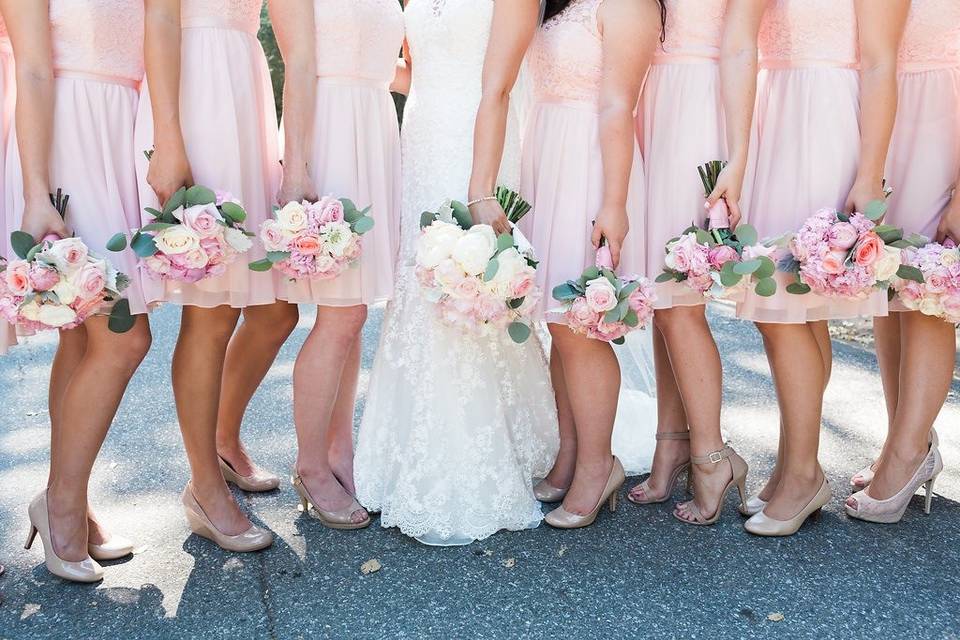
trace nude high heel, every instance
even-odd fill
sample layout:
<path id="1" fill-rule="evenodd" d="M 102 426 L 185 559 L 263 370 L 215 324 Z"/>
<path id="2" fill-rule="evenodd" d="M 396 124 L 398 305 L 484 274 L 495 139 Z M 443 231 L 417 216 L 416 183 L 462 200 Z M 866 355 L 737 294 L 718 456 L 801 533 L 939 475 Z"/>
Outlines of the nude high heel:
<path id="1" fill-rule="evenodd" d="M 750 517 L 762 511 L 767 506 L 768 502 L 760 498 L 758 493 L 749 497 L 738 507 L 738 511 L 745 516 Z"/>
<path id="2" fill-rule="evenodd" d="M 272 532 L 252 524 L 248 530 L 236 535 L 228 535 L 221 532 L 212 522 L 205 513 L 192 491 L 192 483 L 188 483 L 184 490 L 181 498 L 189 525 L 194 534 L 208 539 L 227 551 L 240 552 L 255 552 L 271 546 L 273 542 Z"/>
<path id="3" fill-rule="evenodd" d="M 721 493 L 719 503 L 711 516 L 704 516 L 700 511 L 695 501 L 689 501 L 688 507 L 691 519 L 680 517 L 675 509 L 673 514 L 675 518 L 687 524 L 699 526 L 707 526 L 715 524 L 720 518 L 724 502 L 729 491 L 735 487 L 737 488 L 742 506 L 746 501 L 745 483 L 749 468 L 746 462 L 730 446 L 726 446 L 722 449 L 710 453 L 706 456 L 691 456 L 691 462 L 696 465 L 719 464 L 726 462 L 731 472 L 731 478 Z"/>
<path id="4" fill-rule="evenodd" d="M 614 455 L 612 468 L 606 484 L 596 506 L 590 513 L 583 515 L 575 514 L 565 510 L 562 505 L 545 516 L 544 521 L 552 527 L 563 529 L 572 529 L 585 527 L 591 525 L 596 519 L 605 502 L 608 503 L 611 512 L 615 512 L 617 505 L 617 493 L 625 481 L 625 473 L 623 467 L 618 458 Z"/>
<path id="5" fill-rule="evenodd" d="M 567 494 L 568 489 L 560 489 L 552 486 L 544 479 L 539 482 L 533 489 L 534 496 L 538 501 L 546 503 L 554 503 L 561 502 Z"/>
<path id="6" fill-rule="evenodd" d="M 685 471 L 687 472 L 687 492 L 690 493 L 691 479 L 690 470 L 691 462 L 687 460 L 672 469 L 666 492 L 661 496 L 651 496 L 649 489 L 649 478 L 630 490 L 626 498 L 633 503 L 643 505 L 664 503 L 670 499 L 675 489 L 680 475 Z M 656 440 L 690 440 L 690 431 L 680 431 L 678 432 L 665 432 L 656 434 Z M 635 497 L 640 494 L 644 497 Z"/>
<path id="7" fill-rule="evenodd" d="M 226 482 L 233 484 L 243 491 L 250 492 L 266 492 L 276 490 L 280 485 L 280 478 L 269 472 L 254 465 L 253 472 L 250 476 L 243 476 L 236 472 L 228 462 L 218 455 L 219 465 L 223 476 Z"/>
<path id="8" fill-rule="evenodd" d="M 914 494 L 922 486 L 925 490 L 924 513 L 930 514 L 933 489 L 936 479 L 943 469 L 943 464 L 939 449 L 936 445 L 931 444 L 927 455 L 915 471 L 912 477 L 902 489 L 888 499 L 880 500 L 870 497 L 865 490 L 856 493 L 847 499 L 845 506 L 847 513 L 850 517 L 870 522 L 892 524 L 901 520 Z"/>
<path id="9" fill-rule="evenodd" d="M 863 490 L 872 483 L 875 473 L 875 465 L 878 463 L 875 461 L 855 474 L 850 481 L 850 487 L 852 491 L 859 491 Z M 930 444 L 934 446 L 939 446 L 939 440 L 938 435 L 935 429 L 931 429 L 930 436 Z"/>
<path id="10" fill-rule="evenodd" d="M 303 512 L 307 514 L 311 514 L 326 527 L 339 530 L 356 530 L 368 527 L 372 523 L 368 512 L 354 499 L 349 507 L 336 511 L 327 511 L 319 508 L 311 496 L 300 475 L 296 473 L 292 479 L 293 487 L 299 495 Z M 364 511 L 366 518 L 360 522 L 353 522 L 352 517 L 356 511 Z"/>
<path id="11" fill-rule="evenodd" d="M 116 560 L 131 555 L 134 549 L 133 542 L 119 535 L 111 535 L 107 541 L 101 544 L 88 543 L 88 553 L 94 559 L 100 561 L 107 561 Z"/>
<path id="12" fill-rule="evenodd" d="M 46 568 L 53 574 L 66 580 L 81 583 L 93 583 L 102 580 L 104 575 L 104 570 L 93 558 L 88 557 L 80 561 L 65 561 L 57 555 L 52 542 L 47 505 L 46 489 L 34 498 L 28 509 L 30 528 L 24 547 L 30 549 L 38 533 L 41 539 L 44 551 Z"/>
<path id="13" fill-rule="evenodd" d="M 772 537 L 787 536 L 795 534 L 809 517 L 818 518 L 821 510 L 831 500 L 832 492 L 828 480 L 824 477 L 819 489 L 807 505 L 794 517 L 784 521 L 771 518 L 766 515 L 765 511 L 761 511 L 753 516 L 744 524 L 744 528 L 750 533 L 760 536 L 768 536 Z"/>

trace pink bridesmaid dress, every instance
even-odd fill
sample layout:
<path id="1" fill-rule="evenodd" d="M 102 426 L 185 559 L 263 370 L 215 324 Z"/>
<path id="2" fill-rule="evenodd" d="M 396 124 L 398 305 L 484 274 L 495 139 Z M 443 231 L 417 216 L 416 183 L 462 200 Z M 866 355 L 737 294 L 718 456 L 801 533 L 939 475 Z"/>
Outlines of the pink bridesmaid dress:
<path id="1" fill-rule="evenodd" d="M 595 251 L 591 243 L 592 224 L 602 205 L 604 175 L 599 133 L 599 104 L 602 78 L 603 48 L 598 22 L 598 10 L 603 0 L 573 0 L 564 11 L 545 23 L 536 36 L 529 58 L 535 101 L 524 142 L 521 175 L 521 192 L 533 205 L 530 239 L 540 258 L 537 280 L 544 293 L 536 314 L 550 322 L 562 322 L 562 315 L 549 311 L 559 306 L 550 296 L 553 287 L 568 280 L 579 278 L 583 269 L 595 263 Z M 631 230 L 624 243 L 619 272 L 625 275 L 643 274 L 646 268 L 643 230 L 645 226 L 645 193 L 643 165 L 639 147 L 635 145 L 627 207 Z"/>
<path id="2" fill-rule="evenodd" d="M 65 224 L 95 252 L 131 278 L 131 285 L 124 293 L 134 315 L 148 312 L 138 273 L 136 256 L 128 249 L 121 253 L 108 252 L 105 245 L 113 235 L 138 225 L 140 220 L 138 190 L 134 153 L 134 130 L 139 96 L 138 89 L 144 73 L 143 53 L 144 11 L 142 0 L 49 0 L 53 69 L 55 74 L 52 147 L 49 157 L 51 189 L 62 188 L 70 197 Z M 24 203 L 21 167 L 15 131 L 11 131 L 5 175 L 6 229 L 19 229 L 22 220 Z"/>
<path id="3" fill-rule="evenodd" d="M 7 141 L 12 126 L 15 107 L 15 81 L 12 48 L 5 24 L 0 16 L 0 122 L 2 126 L 0 130 L 0 176 L 4 176 L 4 171 Z M 12 230 L 8 228 L 5 211 L 4 181 L 0 178 L 0 256 L 9 259 L 13 258 L 13 252 L 9 245 L 9 236 Z M 0 355 L 6 354 L 9 347 L 16 345 L 16 337 L 14 328 L 4 321 L 0 319 Z"/>
<path id="4" fill-rule="evenodd" d="M 757 152 L 750 204 L 751 220 L 763 239 L 797 231 L 807 217 L 823 207 L 842 208 L 856 177 L 859 159 L 859 59 L 858 30 L 854 0 L 770 0 L 759 34 L 760 69 L 753 137 Z M 745 301 L 738 305 L 738 317 L 754 321 L 772 323 L 795 323 L 887 314 L 886 296 L 881 291 L 864 301 L 851 302 L 810 295 L 793 295 L 784 291 L 790 279 L 781 273 L 777 294 L 766 299 L 748 291 Z"/>
<path id="5" fill-rule="evenodd" d="M 181 54 L 181 126 L 194 181 L 215 190 L 228 192 L 243 203 L 248 215 L 245 225 L 248 231 L 258 232 L 260 225 L 271 216 L 280 178 L 278 131 L 273 92 L 265 55 L 257 38 L 263 0 L 181 0 L 182 41 Z M 248 269 L 248 263 L 266 257 L 262 245 L 256 241 L 249 253 L 237 259 L 223 275 L 193 284 L 142 278 L 149 303 L 168 302 L 208 308 L 226 305 L 236 308 L 275 303 L 278 280 L 273 272 L 257 273 Z M 142 207 L 158 207 L 156 195 L 146 181 L 148 163 L 142 152 L 153 147 L 153 125 L 149 92 L 145 85 L 137 119 L 136 148 Z"/>
<path id="6" fill-rule="evenodd" d="M 889 200 L 890 208 L 886 221 L 911 233 L 920 233 L 931 238 L 935 235 L 940 218 L 951 201 L 951 194 L 960 173 L 960 3 L 955 0 L 913 0 L 899 55 L 899 103 L 896 123 L 888 157 L 886 175 L 893 192 Z M 895 298 L 890 305 L 892 311 L 906 311 Z"/>
<path id="7" fill-rule="evenodd" d="M 313 144 L 310 168 L 319 194 L 350 198 L 360 208 L 370 206 L 375 228 L 363 236 L 363 252 L 359 263 L 331 281 L 280 281 L 278 297 L 289 302 L 336 306 L 372 305 L 392 298 L 399 239 L 400 181 L 400 146 L 397 114 L 389 89 L 404 36 L 404 16 L 397 0 L 315 0 L 318 81 Z"/>
<path id="8" fill-rule="evenodd" d="M 667 13 L 665 40 L 658 48 L 645 85 L 637 120 L 638 134 L 646 169 L 647 213 L 645 238 L 646 248 L 646 276 L 654 278 L 662 272 L 665 244 L 693 223 L 702 227 L 705 220 L 703 189 L 696 167 L 710 161 L 727 159 L 718 59 L 727 0 L 671 0 L 666 3 Z M 657 308 L 705 304 L 704 297 L 682 284 L 671 282 L 656 284 Z"/>

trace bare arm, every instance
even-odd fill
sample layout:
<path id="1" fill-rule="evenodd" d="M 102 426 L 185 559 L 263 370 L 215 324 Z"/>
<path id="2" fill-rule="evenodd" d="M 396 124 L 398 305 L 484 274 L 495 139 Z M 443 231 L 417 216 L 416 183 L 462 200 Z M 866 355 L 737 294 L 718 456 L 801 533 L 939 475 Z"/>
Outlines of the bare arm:
<path id="1" fill-rule="evenodd" d="M 405 95 L 409 94 L 412 78 L 412 66 L 408 43 L 404 40 L 402 50 L 402 54 L 398 59 L 396 64 L 394 77 L 390 86 L 390 91 L 394 93 Z"/>
<path id="2" fill-rule="evenodd" d="M 145 0 L 145 37 L 144 48 L 147 80 L 149 86 L 154 126 L 154 151 L 149 167 L 147 180 L 161 202 L 165 202 L 179 188 L 192 184 L 192 177 L 185 149 L 180 122 L 180 97 L 181 39 L 180 0 Z"/>
<path id="3" fill-rule="evenodd" d="M 46 2 L 23 3 L 18 0 L 0 0 L 0 9 L 5 19 L 16 57 L 16 82 L 17 88 L 16 129 L 22 169 L 25 206 L 21 228 L 38 240 L 51 233 L 65 237 L 70 235 L 59 215 L 50 202 L 49 158 L 52 142 L 53 122 L 54 86 L 48 6 Z"/>
<path id="4" fill-rule="evenodd" d="M 474 138 L 473 168 L 467 195 L 471 201 L 494 194 L 503 154 L 510 104 L 510 94 L 517 80 L 525 54 L 536 32 L 540 13 L 540 0 L 499 0 L 495 5 L 491 34 L 483 69 L 482 95 L 476 119 Z M 510 233 L 510 227 L 504 212 L 497 202 L 488 200 L 472 206 L 471 211 L 476 222 L 492 225 L 498 233 Z"/>
<path id="5" fill-rule="evenodd" d="M 855 183 L 847 199 L 845 210 L 863 212 L 870 201 L 884 199 L 882 184 L 887 154 L 896 116 L 898 96 L 897 73 L 898 50 L 910 7 L 910 0 L 891 0 L 881 3 L 864 0 L 855 0 L 859 27 L 859 40 L 861 64 L 860 119 L 861 139 L 859 167 Z"/>
<path id="6" fill-rule="evenodd" d="M 271 19 L 285 66 L 285 82 L 283 90 L 284 118 L 284 150 L 283 179 L 278 199 L 281 205 L 291 201 L 316 200 L 317 195 L 308 167 L 314 139 L 314 119 L 317 87 L 316 34 L 313 0 L 270 0 L 269 7 Z"/>
<path id="7" fill-rule="evenodd" d="M 599 109 L 599 132 L 603 166 L 603 202 L 597 216 L 592 238 L 593 245 L 599 249 L 602 237 L 606 239 L 610 249 L 614 267 L 618 266 L 623 242 L 629 230 L 629 223 L 626 206 L 636 144 L 634 115 L 643 83 L 649 67 L 660 32 L 660 17 L 658 3 L 654 0 L 606 0 L 600 9 L 599 19 L 603 42 L 603 71 Z"/>
<path id="8" fill-rule="evenodd" d="M 740 202 L 749 153 L 751 130 L 756 98 L 758 65 L 758 39 L 761 22 L 767 6 L 766 0 L 729 0 L 726 13 L 720 61 L 721 84 L 729 153 L 728 164 L 721 174 L 714 192 L 708 198 L 707 207 L 711 207 L 721 198 L 726 200 L 730 213 L 732 227 L 736 227 L 742 217 Z"/>
<path id="9" fill-rule="evenodd" d="M 960 176 L 958 178 L 951 197 L 951 201 L 949 205 L 943 213 L 934 240 L 943 243 L 947 238 L 951 239 L 954 243 L 960 245 Z"/>

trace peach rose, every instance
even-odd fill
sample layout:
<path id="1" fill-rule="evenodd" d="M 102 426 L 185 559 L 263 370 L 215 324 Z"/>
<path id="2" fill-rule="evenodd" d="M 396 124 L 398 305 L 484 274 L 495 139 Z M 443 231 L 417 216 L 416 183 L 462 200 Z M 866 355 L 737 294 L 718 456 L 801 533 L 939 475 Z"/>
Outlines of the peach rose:
<path id="1" fill-rule="evenodd" d="M 305 255 L 317 255 L 320 251 L 321 247 L 321 243 L 318 237 L 309 235 L 302 235 L 304 236 L 297 237 L 294 242 L 294 250 Z"/>
<path id="2" fill-rule="evenodd" d="M 883 241 L 874 232 L 867 233 L 854 250 L 854 260 L 857 265 L 865 267 L 869 267 L 875 264 L 880 257 L 884 247 Z"/>

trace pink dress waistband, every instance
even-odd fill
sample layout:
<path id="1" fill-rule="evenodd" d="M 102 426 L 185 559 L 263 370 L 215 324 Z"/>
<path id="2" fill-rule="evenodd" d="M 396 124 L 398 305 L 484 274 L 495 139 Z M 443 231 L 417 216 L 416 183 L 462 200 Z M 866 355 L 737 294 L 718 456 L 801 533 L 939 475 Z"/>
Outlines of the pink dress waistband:
<path id="1" fill-rule="evenodd" d="M 759 69 L 768 69 L 772 70 L 789 69 L 817 68 L 850 69 L 856 70 L 859 65 L 856 63 L 847 63 L 827 60 L 807 59 L 788 60 L 786 59 L 775 59 L 773 60 L 760 60 L 759 65 Z"/>
<path id="2" fill-rule="evenodd" d="M 546 97 L 537 97 L 535 101 L 536 106 L 557 106 L 581 110 L 593 113 L 599 113 L 600 108 L 596 102 L 584 100 L 565 99 L 558 97 L 544 96 Z"/>
<path id="3" fill-rule="evenodd" d="M 197 17 L 185 18 L 181 20 L 181 29 L 187 29 L 208 28 L 240 31 L 251 35 L 256 36 L 258 29 L 251 29 L 249 25 L 246 21 L 238 20 L 232 20 L 227 18 L 215 16 L 206 16 L 202 17 Z"/>
<path id="4" fill-rule="evenodd" d="M 918 61 L 914 62 L 900 62 L 898 65 L 898 73 L 919 73 L 931 71 L 954 70 L 960 70 L 960 61 L 954 61 L 950 62 L 944 61 Z"/>
<path id="5" fill-rule="evenodd" d="M 390 82 L 377 79 L 348 76 L 318 76 L 318 84 L 324 86 L 347 86 L 368 88 L 388 91 L 390 86 Z"/>
<path id="6" fill-rule="evenodd" d="M 114 76 L 106 74 L 65 69 L 55 69 L 54 76 L 58 78 L 82 80 L 103 83 L 119 85 L 138 91 L 140 87 L 141 81 L 119 76 Z"/>
<path id="7" fill-rule="evenodd" d="M 719 64 L 719 55 L 697 54 L 656 54 L 653 59 L 653 65 L 672 64 Z"/>

